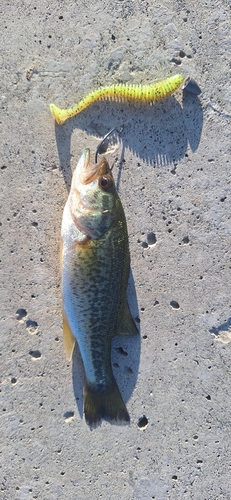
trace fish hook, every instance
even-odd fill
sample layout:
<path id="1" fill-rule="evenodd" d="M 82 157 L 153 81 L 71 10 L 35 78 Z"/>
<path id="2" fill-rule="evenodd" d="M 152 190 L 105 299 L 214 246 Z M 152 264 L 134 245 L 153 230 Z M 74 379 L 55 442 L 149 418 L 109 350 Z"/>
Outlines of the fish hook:
<path id="1" fill-rule="evenodd" d="M 100 154 L 100 150 L 102 146 L 105 141 L 116 129 L 116 127 L 115 127 L 109 131 L 104 137 L 97 147 L 95 155 L 95 164 L 97 164 L 98 158 L 98 154 Z M 117 131 L 120 135 L 124 128 L 124 126 L 123 124 L 120 128 L 119 132 Z"/>

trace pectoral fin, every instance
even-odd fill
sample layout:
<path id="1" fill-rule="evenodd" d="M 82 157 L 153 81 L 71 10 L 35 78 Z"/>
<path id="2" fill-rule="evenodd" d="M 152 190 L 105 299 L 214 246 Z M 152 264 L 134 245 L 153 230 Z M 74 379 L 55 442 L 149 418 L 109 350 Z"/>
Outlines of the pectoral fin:
<path id="1" fill-rule="evenodd" d="M 137 335 L 139 332 L 133 318 L 132 318 L 127 301 L 127 299 L 125 302 L 122 319 L 117 332 L 116 331 L 116 335 L 125 335 L 129 336 L 133 335 Z"/>
<path id="2" fill-rule="evenodd" d="M 74 348 L 76 340 L 71 330 L 67 319 L 65 313 L 63 313 L 63 337 L 65 350 L 67 355 L 68 361 L 71 361 Z"/>

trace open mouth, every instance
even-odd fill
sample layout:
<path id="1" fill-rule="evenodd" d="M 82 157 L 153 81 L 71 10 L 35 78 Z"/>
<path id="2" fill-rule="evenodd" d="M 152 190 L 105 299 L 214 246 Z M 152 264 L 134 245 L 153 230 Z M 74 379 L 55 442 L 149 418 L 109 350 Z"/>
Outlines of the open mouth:
<path id="1" fill-rule="evenodd" d="M 104 158 L 98 163 L 92 166 L 90 166 L 90 153 L 89 149 L 85 149 L 83 153 L 84 158 L 83 159 L 83 164 L 80 172 L 79 179 L 81 183 L 85 185 L 90 183 L 96 179 L 99 175 L 104 175 L 109 172 L 108 171 L 109 169 L 108 164 L 106 159 Z"/>

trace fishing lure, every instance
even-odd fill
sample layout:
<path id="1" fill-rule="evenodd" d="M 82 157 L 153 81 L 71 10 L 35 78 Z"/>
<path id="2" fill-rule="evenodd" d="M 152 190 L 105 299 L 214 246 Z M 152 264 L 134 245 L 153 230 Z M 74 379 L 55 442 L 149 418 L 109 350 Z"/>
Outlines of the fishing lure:
<path id="1" fill-rule="evenodd" d="M 71 108 L 65 109 L 58 108 L 55 104 L 50 104 L 50 110 L 57 123 L 60 125 L 64 123 L 67 119 L 75 116 L 89 106 L 97 101 L 102 101 L 106 100 L 119 102 L 132 101 L 147 103 L 152 103 L 158 100 L 166 97 L 171 94 L 184 84 L 184 78 L 180 73 L 175 75 L 171 76 L 162 81 L 145 85 L 125 84 L 117 84 L 110 86 L 100 87 L 89 94 L 76 105 Z"/>

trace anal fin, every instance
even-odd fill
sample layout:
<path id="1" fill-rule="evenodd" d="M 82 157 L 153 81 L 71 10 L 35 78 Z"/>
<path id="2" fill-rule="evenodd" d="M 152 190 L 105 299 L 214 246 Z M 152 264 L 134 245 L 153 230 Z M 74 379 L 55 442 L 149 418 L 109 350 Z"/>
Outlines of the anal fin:
<path id="1" fill-rule="evenodd" d="M 65 350 L 67 355 L 68 361 L 71 361 L 74 348 L 76 340 L 75 336 L 74 336 L 70 327 L 67 319 L 65 313 L 63 313 L 63 337 Z"/>
<path id="2" fill-rule="evenodd" d="M 124 308 L 122 317 L 117 333 L 116 331 L 116 335 L 124 335 L 128 336 L 137 335 L 139 332 L 134 320 L 131 314 L 128 304 L 127 300 L 126 299 L 124 306 Z"/>

